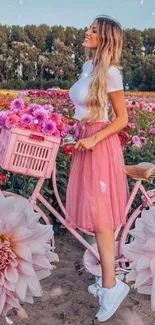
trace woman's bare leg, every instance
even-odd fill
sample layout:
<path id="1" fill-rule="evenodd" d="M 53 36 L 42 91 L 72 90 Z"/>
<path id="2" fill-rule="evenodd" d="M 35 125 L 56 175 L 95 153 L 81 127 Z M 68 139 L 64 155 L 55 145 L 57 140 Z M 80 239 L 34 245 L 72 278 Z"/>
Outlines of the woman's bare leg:
<path id="1" fill-rule="evenodd" d="M 100 261 L 102 270 L 102 286 L 105 288 L 113 288 L 111 287 L 115 286 L 115 247 L 114 234 L 113 230 L 109 230 L 111 229 L 100 232 L 97 232 L 95 235 L 100 257 Z"/>

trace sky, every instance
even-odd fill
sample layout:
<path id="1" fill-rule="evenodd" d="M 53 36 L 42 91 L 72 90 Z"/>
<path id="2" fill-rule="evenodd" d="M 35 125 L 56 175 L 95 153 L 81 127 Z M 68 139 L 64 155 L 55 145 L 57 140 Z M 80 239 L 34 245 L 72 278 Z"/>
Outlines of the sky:
<path id="1" fill-rule="evenodd" d="M 10 25 L 19 25 L 23 26 L 27 24 L 33 24 L 38 25 L 44 23 L 50 26 L 56 25 L 69 26 L 73 26 L 79 28 L 81 28 L 89 26 L 97 15 L 102 14 L 110 15 L 112 17 L 118 20 L 124 28 L 135 28 L 140 29 L 151 28 L 155 28 L 155 0 L 1 0 L 0 9 L 0 23 Z"/>

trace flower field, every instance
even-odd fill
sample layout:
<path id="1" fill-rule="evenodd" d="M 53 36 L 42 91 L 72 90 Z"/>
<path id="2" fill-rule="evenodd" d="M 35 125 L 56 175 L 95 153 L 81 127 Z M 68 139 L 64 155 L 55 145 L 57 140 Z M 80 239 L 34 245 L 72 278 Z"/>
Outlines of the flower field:
<path id="1" fill-rule="evenodd" d="M 9 128 L 13 125 L 20 126 L 41 132 L 45 134 L 64 137 L 67 133 L 71 133 L 75 134 L 76 124 L 72 118 L 74 111 L 73 105 L 70 101 L 68 94 L 68 91 L 46 91 L 42 90 L 20 91 L 8 91 L 0 90 L 0 126 Z M 119 136 L 124 154 L 126 164 L 136 164 L 143 161 L 147 161 L 155 163 L 155 93 L 141 93 L 126 93 L 126 101 L 129 117 L 129 123 L 125 130 L 120 132 Z M 73 146 L 68 145 L 63 148 L 65 149 L 60 149 L 57 160 L 57 176 L 58 188 L 63 201 L 65 203 L 65 193 L 69 171 L 70 159 L 73 148 Z M 25 196 L 29 196 L 32 192 L 35 180 L 25 178 L 21 176 L 8 173 L 7 175 L 6 190 L 14 191 Z M 45 195 L 52 204 L 56 206 L 57 204 L 53 197 L 53 192 L 51 188 L 51 181 L 47 180 L 45 183 L 44 190 Z M 23 113 L 17 114 L 17 108 Z"/>
<path id="2" fill-rule="evenodd" d="M 42 128 L 43 133 L 50 135 L 64 135 L 68 132 L 74 132 L 76 125 L 72 119 L 74 111 L 73 105 L 70 101 L 68 94 L 68 91 L 47 91 L 41 90 L 19 91 L 20 92 L 12 91 L 0 90 L 0 111 L 7 111 L 4 115 L 0 112 L 0 127 L 2 127 L 7 114 L 9 114 L 5 123 L 8 128 L 14 125 L 18 125 L 20 119 L 20 124 L 23 127 L 33 129 L 40 132 Z M 122 149 L 125 153 L 131 150 L 131 159 L 128 163 L 134 163 L 134 156 L 138 156 L 140 161 L 143 160 L 144 153 L 146 148 L 149 149 L 149 155 L 152 151 L 154 156 L 155 119 L 155 93 L 148 93 L 146 92 L 142 93 L 138 92 L 136 93 L 128 92 L 126 95 L 126 101 L 129 117 L 129 122 L 127 128 L 119 134 L 120 140 L 122 145 Z M 47 119 L 48 112 L 50 112 L 52 122 L 48 123 L 48 125 L 42 123 Z M 20 109 L 23 113 L 21 117 L 16 115 L 16 109 Z M 55 128 L 55 121 L 57 124 L 57 131 Z M 66 149 L 66 153 L 71 152 Z M 155 159 L 152 156 L 150 160 Z M 37 119 L 38 125 L 36 122 Z"/>

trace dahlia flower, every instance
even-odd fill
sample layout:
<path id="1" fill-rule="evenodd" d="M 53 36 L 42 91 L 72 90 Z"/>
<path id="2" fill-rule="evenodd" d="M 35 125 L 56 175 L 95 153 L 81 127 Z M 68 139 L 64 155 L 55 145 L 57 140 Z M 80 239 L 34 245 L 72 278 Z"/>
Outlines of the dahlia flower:
<path id="1" fill-rule="evenodd" d="M 142 143 L 140 137 L 138 136 L 133 136 L 132 139 L 133 146 L 136 148 L 140 148 L 139 149 L 142 147 Z"/>
<path id="2" fill-rule="evenodd" d="M 14 112 L 15 113 L 10 114 L 10 113 L 8 114 L 6 119 L 5 121 L 5 125 L 7 129 L 8 127 L 8 129 L 13 127 L 15 126 L 19 126 L 20 120 L 19 116 Z"/>
<path id="3" fill-rule="evenodd" d="M 44 125 L 42 129 L 42 133 L 47 135 L 51 135 L 57 131 L 56 123 L 52 121 L 48 121 L 44 123 Z"/>
<path id="4" fill-rule="evenodd" d="M 47 120 L 48 116 L 48 111 L 46 110 L 42 107 L 38 109 L 37 109 L 33 112 L 33 116 L 37 119 L 39 124 L 41 124 Z"/>
<path id="5" fill-rule="evenodd" d="M 136 124 L 134 123 L 128 123 L 129 128 L 131 129 L 135 129 L 136 128 Z"/>
<path id="6" fill-rule="evenodd" d="M 8 111 L 1 111 L 0 114 L 0 128 L 3 128 L 5 126 L 5 122 L 8 115 Z"/>
<path id="7" fill-rule="evenodd" d="M 144 136 L 145 135 L 145 131 L 143 130 L 139 130 L 138 132 L 139 136 Z"/>
<path id="8" fill-rule="evenodd" d="M 154 136 L 155 134 L 155 127 L 154 127 L 149 130 L 149 134 Z"/>
<path id="9" fill-rule="evenodd" d="M 51 225 L 42 225 L 38 222 L 40 215 L 33 211 L 33 207 L 26 199 L 19 197 L 11 197 L 5 198 L 0 191 L 0 207 L 1 211 L 0 218 L 0 314 L 6 316 L 9 310 L 15 307 L 18 311 L 18 315 L 21 309 L 20 302 L 33 303 L 33 297 L 39 297 L 42 295 L 42 291 L 40 283 L 40 280 L 45 278 L 51 274 L 52 267 L 51 263 L 57 259 L 57 255 L 51 251 L 51 247 L 48 243 L 53 235 L 53 230 Z"/>
<path id="10" fill-rule="evenodd" d="M 32 115 L 28 114 L 23 114 L 21 117 L 21 123 L 24 124 L 28 124 L 34 119 Z"/>
<path id="11" fill-rule="evenodd" d="M 155 126 L 155 120 L 154 118 L 151 122 L 152 126 Z"/>
<path id="12" fill-rule="evenodd" d="M 62 119 L 60 114 L 55 113 L 51 113 L 50 118 L 50 119 L 56 123 L 57 124 L 61 123 L 61 121 Z"/>
<path id="13" fill-rule="evenodd" d="M 134 286 L 138 292 L 144 294 L 151 295 L 151 306 L 153 311 L 155 311 L 155 244 L 154 246 L 155 240 L 155 206 L 153 206 L 148 210 L 143 210 L 140 218 L 136 219 L 135 228 L 129 232 L 134 237 L 134 241 L 129 244 L 125 245 L 123 253 L 128 260 L 132 262 L 130 265 L 131 269 L 130 273 L 126 275 L 126 280 L 130 282 L 130 281 L 135 283 Z"/>
<path id="14" fill-rule="evenodd" d="M 19 98 L 15 98 L 17 99 L 14 99 L 11 103 L 10 107 L 11 111 L 19 111 L 23 109 L 24 109 L 24 107 L 25 103 L 24 103 L 23 99 Z"/>
<path id="15" fill-rule="evenodd" d="M 76 125 L 75 132 L 75 138 L 78 140 L 80 136 L 81 131 L 81 127 L 79 123 Z"/>
<path id="16" fill-rule="evenodd" d="M 27 109 L 34 111 L 41 108 L 42 106 L 36 103 L 31 103 L 28 107 Z"/>
<path id="17" fill-rule="evenodd" d="M 146 108 L 145 107 L 145 102 L 140 102 L 139 104 L 139 108 L 142 109 Z"/>
<path id="18" fill-rule="evenodd" d="M 63 125 L 62 129 L 61 130 L 61 136 L 64 137 L 67 135 L 68 131 L 68 129 L 66 125 Z"/>
<path id="19" fill-rule="evenodd" d="M 54 108 L 51 104 L 45 104 L 43 107 L 44 109 L 48 111 L 53 112 Z"/>

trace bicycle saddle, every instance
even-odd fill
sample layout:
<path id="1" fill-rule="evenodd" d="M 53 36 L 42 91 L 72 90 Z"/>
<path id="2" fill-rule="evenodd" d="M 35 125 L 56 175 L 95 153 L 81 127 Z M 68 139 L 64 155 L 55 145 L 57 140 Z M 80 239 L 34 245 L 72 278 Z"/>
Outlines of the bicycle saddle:
<path id="1" fill-rule="evenodd" d="M 148 162 L 144 162 L 136 165 L 127 165 L 125 166 L 125 170 L 126 174 L 136 180 L 144 180 L 149 182 L 152 183 L 155 177 L 155 164 L 150 163 Z"/>

